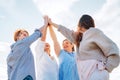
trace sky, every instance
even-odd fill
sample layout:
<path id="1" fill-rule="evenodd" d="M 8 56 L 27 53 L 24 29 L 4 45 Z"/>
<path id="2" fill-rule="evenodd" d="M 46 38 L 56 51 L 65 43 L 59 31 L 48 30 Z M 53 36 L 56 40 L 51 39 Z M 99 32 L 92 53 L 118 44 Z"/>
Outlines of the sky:
<path id="1" fill-rule="evenodd" d="M 117 36 L 120 34 L 119 22 L 120 24 L 120 0 L 0 0 L 0 57 L 0 71 L 4 72 L 5 66 L 5 61 L 7 55 L 10 49 L 9 48 L 9 44 L 10 44 L 14 43 L 13 36 L 15 30 L 21 28 L 28 30 L 30 34 L 37 28 L 41 27 L 43 24 L 43 17 L 44 15 L 48 15 L 52 20 L 54 22 L 58 24 L 61 24 L 71 29 L 75 30 L 80 17 L 84 14 L 88 14 L 92 16 L 93 17 L 95 21 L 96 27 L 103 31 L 107 36 L 115 42 L 118 46 L 120 49 L 120 37 Z M 118 74 L 120 72 L 120 68 L 117 68 L 111 75 L 110 79 L 113 80 L 118 80 L 118 78 L 120 78 Z M 60 43 L 64 38 L 61 34 L 56 31 L 56 34 Z M 51 43 L 51 41 L 48 33 L 47 37 L 47 41 Z M 0 80 L 2 79 L 5 80 L 3 75 L 0 74 Z M 2 63 L 1 64 L 1 60 L 4 62 L 4 63 Z M 3 66 L 1 66 L 2 64 L 4 64 Z"/>
<path id="2" fill-rule="evenodd" d="M 23 28 L 28 30 L 30 34 L 34 31 L 35 28 L 38 28 L 42 26 L 43 24 L 43 18 L 41 18 L 45 15 L 48 15 L 53 21 L 59 24 L 61 24 L 71 29 L 75 29 L 79 20 L 80 17 L 84 14 L 88 14 L 92 16 L 95 20 L 96 27 L 101 29 L 107 36 L 117 43 L 117 44 L 120 48 L 120 38 L 118 37 L 119 31 L 119 26 L 120 17 L 119 19 L 120 13 L 120 9 L 119 11 L 120 5 L 119 7 L 120 1 L 118 0 L 89 0 L 91 1 L 85 0 L 68 0 L 70 1 L 64 0 L 0 0 L 0 37 L 0 42 L 14 43 L 13 37 L 14 31 L 19 28 Z M 60 35 L 59 32 L 58 34 Z"/>

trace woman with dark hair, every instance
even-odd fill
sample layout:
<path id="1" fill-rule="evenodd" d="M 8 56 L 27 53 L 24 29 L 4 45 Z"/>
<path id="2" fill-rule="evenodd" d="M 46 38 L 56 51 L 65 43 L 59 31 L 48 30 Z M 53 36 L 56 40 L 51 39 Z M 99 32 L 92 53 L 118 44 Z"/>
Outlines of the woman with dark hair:
<path id="1" fill-rule="evenodd" d="M 58 28 L 58 31 L 62 33 L 68 39 L 76 44 L 77 56 L 77 61 L 78 69 L 80 80 L 109 80 L 109 72 L 110 72 L 119 65 L 120 59 L 119 54 L 119 50 L 116 44 L 103 33 L 103 32 L 96 28 L 95 27 L 94 21 L 92 17 L 88 15 L 83 15 L 80 19 L 78 24 L 77 31 L 78 32 L 75 32 L 66 28 L 66 27 L 59 25 L 58 25 L 54 23 L 49 19 L 49 24 L 53 25 L 54 27 Z M 82 32 L 82 36 L 81 38 L 81 34 Z"/>
<path id="2" fill-rule="evenodd" d="M 58 41 L 57 42 L 57 38 L 54 31 L 53 30 L 51 26 L 49 26 L 50 34 L 53 41 L 54 47 L 55 52 L 59 60 L 58 64 L 59 62 L 59 80 L 79 80 L 79 76 L 77 70 L 78 72 L 77 68 L 75 56 L 74 50 L 74 46 L 73 45 L 69 40 L 65 39 L 63 42 L 62 47 L 63 45 L 63 50 L 62 50 Z"/>

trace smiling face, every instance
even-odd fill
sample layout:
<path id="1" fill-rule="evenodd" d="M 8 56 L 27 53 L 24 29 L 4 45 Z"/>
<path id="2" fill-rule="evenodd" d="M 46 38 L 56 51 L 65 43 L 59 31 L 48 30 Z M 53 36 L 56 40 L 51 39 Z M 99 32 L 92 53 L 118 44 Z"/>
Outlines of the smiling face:
<path id="1" fill-rule="evenodd" d="M 29 36 L 28 32 L 25 30 L 20 30 L 22 29 L 18 30 L 17 30 L 14 35 L 14 40 L 16 41 L 24 39 L 24 38 Z"/>
<path id="2" fill-rule="evenodd" d="M 19 40 L 23 39 L 28 36 L 28 33 L 24 31 L 23 31 L 19 33 L 17 40 Z"/>
<path id="3" fill-rule="evenodd" d="M 72 43 L 66 39 L 64 40 L 62 45 L 64 50 L 68 52 L 72 52 L 73 51 L 73 47 L 74 47 Z"/>

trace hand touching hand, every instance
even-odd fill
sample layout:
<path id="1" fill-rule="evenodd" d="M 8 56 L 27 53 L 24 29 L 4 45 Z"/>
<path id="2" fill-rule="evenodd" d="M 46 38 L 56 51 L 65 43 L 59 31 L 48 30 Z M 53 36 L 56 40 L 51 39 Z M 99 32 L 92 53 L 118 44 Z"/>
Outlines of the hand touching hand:
<path id="1" fill-rule="evenodd" d="M 52 23 L 51 18 L 48 18 L 48 24 L 51 25 L 53 24 L 53 21 Z"/>

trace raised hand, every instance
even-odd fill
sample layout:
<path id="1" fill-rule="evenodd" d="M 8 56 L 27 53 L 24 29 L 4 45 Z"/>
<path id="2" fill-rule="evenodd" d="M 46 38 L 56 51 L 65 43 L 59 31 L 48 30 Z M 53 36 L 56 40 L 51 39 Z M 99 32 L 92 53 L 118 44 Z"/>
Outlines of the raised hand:
<path id="1" fill-rule="evenodd" d="M 44 17 L 44 24 L 42 30 L 41 28 L 42 35 L 41 40 L 44 41 L 46 40 L 47 29 L 48 23 L 48 16 L 44 16 L 43 19 Z"/>
<path id="2" fill-rule="evenodd" d="M 48 24 L 48 16 L 46 15 L 42 18 L 44 18 L 44 26 L 46 26 L 47 28 Z"/>
<path id="3" fill-rule="evenodd" d="M 52 27 L 58 28 L 58 24 L 52 22 L 51 18 L 48 18 L 48 24 L 54 26 Z"/>
<path id="4" fill-rule="evenodd" d="M 51 19 L 52 18 L 48 18 L 48 23 L 49 25 L 53 25 L 53 23 Z"/>

